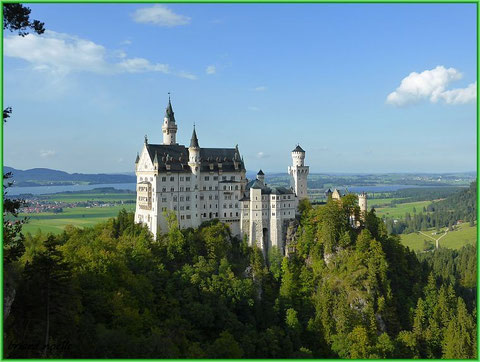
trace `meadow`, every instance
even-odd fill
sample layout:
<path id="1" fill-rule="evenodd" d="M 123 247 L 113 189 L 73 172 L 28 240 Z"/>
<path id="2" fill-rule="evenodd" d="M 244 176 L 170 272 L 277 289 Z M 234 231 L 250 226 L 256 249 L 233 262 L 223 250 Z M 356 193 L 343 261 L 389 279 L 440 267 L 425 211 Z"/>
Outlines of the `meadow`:
<path id="1" fill-rule="evenodd" d="M 375 208 L 377 216 L 382 217 L 399 218 L 404 217 L 407 212 L 413 215 L 414 211 L 418 213 L 422 212 L 423 208 L 428 206 L 433 201 L 416 201 L 418 202 L 413 202 L 398 204 L 394 206 L 390 206 L 382 207 Z M 370 202 L 368 206 L 370 210 L 370 208 L 372 206 Z"/>
<path id="2" fill-rule="evenodd" d="M 123 208 L 130 212 L 135 211 L 135 204 L 125 204 L 106 207 L 83 207 L 65 208 L 62 213 L 55 213 L 47 212 L 35 214 L 22 214 L 18 215 L 21 217 L 28 216 L 28 223 L 25 224 L 22 229 L 24 233 L 30 232 L 31 234 L 35 234 L 40 230 L 44 233 L 48 233 L 50 232 L 55 234 L 62 233 L 66 225 L 73 225 L 77 227 L 89 227 L 113 217 L 117 216 L 119 211 Z"/>
<path id="3" fill-rule="evenodd" d="M 458 229 L 449 232 L 439 240 L 439 246 L 441 247 L 453 249 L 459 249 L 468 244 L 476 245 L 477 235 L 477 225 L 471 227 L 467 222 L 458 226 Z M 400 235 L 402 244 L 415 251 L 423 251 L 425 243 L 425 241 L 435 245 L 435 241 L 428 237 L 418 232 Z M 437 230 L 433 229 L 422 231 L 426 234 L 436 239 L 442 235 L 445 228 L 443 228 L 441 233 L 435 234 Z"/>

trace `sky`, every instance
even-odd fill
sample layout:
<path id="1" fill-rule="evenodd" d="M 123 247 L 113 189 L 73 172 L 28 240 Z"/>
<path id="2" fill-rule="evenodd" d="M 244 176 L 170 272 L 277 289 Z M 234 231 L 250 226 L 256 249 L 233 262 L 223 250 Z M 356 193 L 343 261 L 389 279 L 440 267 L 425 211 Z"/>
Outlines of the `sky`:
<path id="1" fill-rule="evenodd" d="M 4 127 L 4 165 L 20 169 L 44 167 L 72 172 L 93 173 L 133 172 L 136 153 L 142 150 L 145 134 L 151 144 L 163 143 L 161 128 L 169 91 L 178 127 L 177 142 L 188 146 L 194 122 L 201 147 L 239 147 L 248 171 L 262 169 L 267 172 L 285 172 L 292 161 L 290 152 L 298 143 L 306 152 L 306 161 L 311 173 L 345 172 L 352 173 L 474 171 L 476 167 L 476 4 L 65 4 L 30 4 L 31 18 L 43 21 L 47 30 L 43 35 L 30 34 L 23 37 L 4 31 L 4 105 L 13 107 L 13 114 Z"/>

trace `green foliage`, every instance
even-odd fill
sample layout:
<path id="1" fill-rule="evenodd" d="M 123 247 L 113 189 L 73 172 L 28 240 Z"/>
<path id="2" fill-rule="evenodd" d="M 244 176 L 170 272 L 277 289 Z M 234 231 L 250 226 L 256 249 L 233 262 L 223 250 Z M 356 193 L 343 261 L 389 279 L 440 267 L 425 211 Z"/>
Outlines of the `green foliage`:
<path id="1" fill-rule="evenodd" d="M 351 225 L 350 217 L 355 211 L 354 198 L 346 197 L 345 203 L 332 200 L 322 207 L 305 207 L 296 236 L 296 253 L 284 258 L 276 247 L 270 249 L 267 261 L 260 248 L 249 248 L 246 242 L 232 237 L 227 226 L 217 221 L 206 222 L 196 229 L 181 230 L 174 214 L 166 214 L 168 229 L 155 241 L 146 227 L 134 223 L 133 214 L 122 210 L 116 218 L 90 228 L 69 227 L 60 235 L 27 235 L 25 239 L 26 252 L 18 261 L 23 270 L 18 291 L 5 325 L 5 353 L 8 358 L 41 357 L 76 358 L 431 358 L 470 358 L 476 354 L 475 323 L 475 273 L 471 270 L 476 264 L 474 248 L 452 254 L 441 250 L 419 257 L 400 244 L 398 237 L 387 234 L 381 220 L 371 210 L 364 225 L 358 228 Z M 33 350 L 23 347 L 28 339 L 42 347 Z M 56 348 L 64 341 L 68 341 L 68 348 Z"/>

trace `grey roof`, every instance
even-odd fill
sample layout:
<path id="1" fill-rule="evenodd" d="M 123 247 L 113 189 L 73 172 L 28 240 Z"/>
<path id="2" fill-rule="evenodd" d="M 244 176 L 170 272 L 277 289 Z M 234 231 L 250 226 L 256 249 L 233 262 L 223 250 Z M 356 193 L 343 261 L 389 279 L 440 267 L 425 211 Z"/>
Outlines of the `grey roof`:
<path id="1" fill-rule="evenodd" d="M 305 151 L 299 146 L 301 145 L 297 145 L 295 149 L 291 151 L 294 152 L 301 152 L 305 153 Z"/>
<path id="2" fill-rule="evenodd" d="M 135 163 L 137 164 L 138 163 L 140 158 L 139 157 L 138 151 L 137 153 L 136 159 Z"/>
<path id="3" fill-rule="evenodd" d="M 264 175 L 263 171 L 260 169 L 260 171 L 256 174 L 259 175 Z"/>
<path id="4" fill-rule="evenodd" d="M 197 136 L 195 128 L 195 125 L 194 127 L 191 139 L 190 146 L 191 147 L 200 148 L 199 145 Z"/>
<path id="5" fill-rule="evenodd" d="M 246 190 L 241 200 L 248 200 L 249 198 L 249 190 L 250 188 L 257 189 L 262 189 L 261 193 L 264 194 L 272 194 L 276 195 L 287 194 L 294 194 L 294 192 L 291 188 L 279 187 L 269 187 L 264 184 L 260 180 L 256 179 L 247 183 L 246 188 Z"/>
<path id="6" fill-rule="evenodd" d="M 188 165 L 189 155 L 188 150 L 185 146 L 176 144 L 174 145 L 162 145 L 146 144 L 146 148 L 153 163 L 157 153 L 158 167 L 158 171 L 166 171 L 166 164 L 170 165 L 170 171 L 175 172 L 190 172 L 190 168 Z M 236 170 L 235 167 L 235 161 L 234 163 L 235 152 L 235 148 L 200 148 L 201 172 L 214 172 L 220 170 L 219 163 L 222 165 L 221 170 L 228 172 L 241 170 L 245 170 L 244 162 L 236 161 L 240 167 Z M 210 167 L 212 165 L 212 170 Z"/>
<path id="7" fill-rule="evenodd" d="M 175 122 L 174 114 L 170 99 L 169 97 L 169 101 L 166 109 L 165 116 L 165 117 L 170 119 L 171 121 Z"/>

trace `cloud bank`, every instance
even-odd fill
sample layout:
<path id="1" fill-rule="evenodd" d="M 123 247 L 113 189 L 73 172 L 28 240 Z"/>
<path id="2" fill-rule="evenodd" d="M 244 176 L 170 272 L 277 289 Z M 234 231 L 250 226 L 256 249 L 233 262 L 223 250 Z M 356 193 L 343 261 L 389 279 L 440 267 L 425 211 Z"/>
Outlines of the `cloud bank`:
<path id="1" fill-rule="evenodd" d="M 5 56 L 23 59 L 31 64 L 34 70 L 48 71 L 56 75 L 64 75 L 75 72 L 91 72 L 101 74 L 160 72 L 166 74 L 170 74 L 189 79 L 197 79 L 194 75 L 184 71 L 177 72 L 171 70 L 169 64 L 154 63 L 144 58 L 136 57 L 130 58 L 123 52 L 108 52 L 105 47 L 88 40 L 67 34 L 47 30 L 44 35 L 29 34 L 25 37 L 11 36 L 5 38 L 4 45 Z"/>
<path id="2" fill-rule="evenodd" d="M 435 103 L 442 101 L 448 104 L 464 104 L 476 101 L 476 92 L 477 86 L 476 82 L 469 85 L 465 88 L 461 88 L 446 90 L 447 86 L 451 83 L 462 78 L 462 74 L 454 68 L 446 68 L 443 66 L 438 66 L 431 70 L 426 70 L 420 73 L 413 72 L 403 79 L 399 87 L 387 96 L 386 103 L 400 107 L 416 103 L 425 100 Z"/>
<path id="3" fill-rule="evenodd" d="M 138 9 L 132 14 L 134 21 L 141 23 L 151 24 L 159 26 L 168 27 L 172 27 L 189 24 L 191 19 L 191 18 L 180 14 L 176 14 L 164 5 L 155 5 L 150 7 Z"/>

